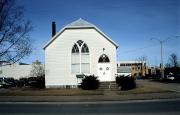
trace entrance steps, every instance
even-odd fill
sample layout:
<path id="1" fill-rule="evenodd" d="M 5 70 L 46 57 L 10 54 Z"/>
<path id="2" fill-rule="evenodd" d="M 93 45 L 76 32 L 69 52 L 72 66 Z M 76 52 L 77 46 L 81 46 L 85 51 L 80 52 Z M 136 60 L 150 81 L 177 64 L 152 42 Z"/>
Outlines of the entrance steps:
<path id="1" fill-rule="evenodd" d="M 115 81 L 111 81 L 109 82 L 100 82 L 100 84 L 98 90 L 109 90 L 114 91 L 119 90 L 118 86 Z"/>

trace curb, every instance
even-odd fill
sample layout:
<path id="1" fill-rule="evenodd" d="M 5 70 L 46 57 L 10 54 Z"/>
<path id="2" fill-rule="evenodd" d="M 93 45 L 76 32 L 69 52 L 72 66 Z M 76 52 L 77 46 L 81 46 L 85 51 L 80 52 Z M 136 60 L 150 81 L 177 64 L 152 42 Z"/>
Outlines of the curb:
<path id="1" fill-rule="evenodd" d="M 0 102 L 0 104 L 64 104 L 62 105 L 71 104 L 116 104 L 123 103 L 121 104 L 126 103 L 136 103 L 151 102 L 158 102 L 162 101 L 160 102 L 164 101 L 162 102 L 171 101 L 180 101 L 180 98 L 175 98 L 177 99 L 156 99 L 148 100 L 150 99 L 144 100 L 130 100 L 116 101 L 100 101 L 94 102 L 96 101 L 92 102 L 91 101 L 77 102 Z"/>

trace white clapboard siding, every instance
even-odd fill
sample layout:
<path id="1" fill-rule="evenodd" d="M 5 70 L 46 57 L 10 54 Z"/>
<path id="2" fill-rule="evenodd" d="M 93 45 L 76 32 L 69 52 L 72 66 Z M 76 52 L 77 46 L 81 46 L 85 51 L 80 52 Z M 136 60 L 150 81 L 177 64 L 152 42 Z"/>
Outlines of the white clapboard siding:
<path id="1" fill-rule="evenodd" d="M 117 73 L 116 60 L 116 46 L 113 44 L 108 40 L 101 34 L 99 32 L 92 28 L 80 28 L 78 29 L 65 29 L 65 31 L 58 36 L 45 50 L 45 70 L 46 86 L 48 87 L 62 85 L 77 85 L 77 82 L 76 75 L 72 73 L 71 68 L 71 61 L 75 62 L 75 60 L 71 60 L 71 53 L 73 45 L 79 40 L 83 40 L 87 45 L 89 49 L 90 74 L 98 75 L 97 74 L 97 66 L 100 55 L 105 54 L 109 57 L 112 70 L 111 71 L 111 80 L 114 81 L 115 79 L 115 73 Z M 84 59 L 85 63 L 88 60 Z M 104 52 L 103 48 L 105 48 Z M 86 66 L 88 65 L 83 65 Z"/>

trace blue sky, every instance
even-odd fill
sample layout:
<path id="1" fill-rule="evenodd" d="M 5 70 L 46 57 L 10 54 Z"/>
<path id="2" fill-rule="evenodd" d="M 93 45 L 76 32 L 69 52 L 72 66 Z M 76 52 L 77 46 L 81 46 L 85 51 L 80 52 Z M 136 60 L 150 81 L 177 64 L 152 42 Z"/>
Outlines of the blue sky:
<path id="1" fill-rule="evenodd" d="M 180 35 L 180 2 L 177 0 L 18 0 L 18 4 L 23 5 L 26 9 L 25 13 L 25 17 L 31 21 L 34 27 L 33 31 L 31 32 L 31 36 L 34 40 L 34 49 L 32 54 L 28 57 L 24 58 L 23 62 L 31 63 L 37 59 L 44 63 L 44 52 L 42 48 L 45 43 L 51 38 L 51 25 L 52 21 L 56 21 L 57 31 L 58 31 L 64 26 L 80 18 L 84 19 L 95 25 L 105 33 L 117 43 L 119 44 L 119 49 L 118 47 L 117 54 L 118 60 L 135 60 L 142 56 L 146 56 L 151 66 L 159 65 L 160 59 L 160 45 L 158 41 L 154 40 L 150 40 L 150 38 L 157 38 L 162 40 L 171 37 L 171 39 L 167 40 L 164 44 L 163 52 L 164 56 L 164 62 L 167 63 L 170 53 L 176 53 L 180 57 L 180 39 L 173 37 L 176 35 Z"/>

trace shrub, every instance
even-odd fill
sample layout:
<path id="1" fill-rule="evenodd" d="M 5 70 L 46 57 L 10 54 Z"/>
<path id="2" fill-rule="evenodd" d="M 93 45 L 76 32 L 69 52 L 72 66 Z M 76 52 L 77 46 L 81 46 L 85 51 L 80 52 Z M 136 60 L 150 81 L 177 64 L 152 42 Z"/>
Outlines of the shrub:
<path id="1" fill-rule="evenodd" d="M 32 87 L 39 88 L 45 88 L 45 77 L 43 76 L 39 76 L 41 77 L 32 77 L 28 78 L 28 82 L 27 85 Z"/>
<path id="2" fill-rule="evenodd" d="M 17 86 L 20 87 L 26 86 L 27 81 L 28 83 L 28 78 L 20 78 L 17 82 Z"/>
<path id="3" fill-rule="evenodd" d="M 96 79 L 98 78 L 93 75 L 89 75 L 91 76 L 85 76 L 85 78 L 83 79 L 80 87 L 85 90 L 94 90 L 98 89 L 99 85 L 99 80 Z"/>
<path id="4" fill-rule="evenodd" d="M 135 79 L 133 77 L 123 76 L 117 76 L 116 79 L 116 84 L 117 82 L 118 86 L 121 86 L 121 90 L 127 90 L 132 89 L 136 87 Z"/>

